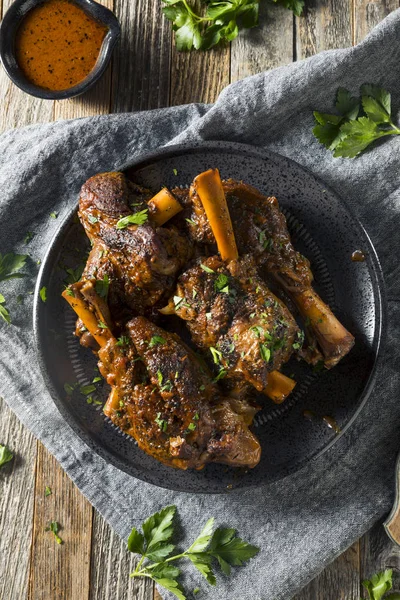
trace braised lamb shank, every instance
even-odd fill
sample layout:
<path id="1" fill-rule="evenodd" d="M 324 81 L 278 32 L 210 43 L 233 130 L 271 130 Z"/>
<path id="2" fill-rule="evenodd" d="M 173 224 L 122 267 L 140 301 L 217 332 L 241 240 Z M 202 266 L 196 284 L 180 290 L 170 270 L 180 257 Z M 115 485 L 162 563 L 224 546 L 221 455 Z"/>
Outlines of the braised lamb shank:
<path id="1" fill-rule="evenodd" d="M 259 407 L 254 400 L 254 391 L 262 392 L 276 402 L 284 401 L 296 383 L 279 371 L 294 352 L 313 361 L 302 349 L 304 335 L 285 303 L 269 289 L 265 272 L 290 296 L 305 321 L 305 327 L 320 348 L 314 355 L 322 356 L 326 367 L 331 369 L 350 349 L 355 339 L 339 322 L 313 289 L 309 262 L 293 248 L 285 220 L 276 199 L 263 196 L 254 188 L 232 180 L 222 183 L 217 170 L 209 170 L 196 177 L 190 189 L 162 190 L 155 195 L 128 180 L 124 174 L 117 172 L 99 174 L 89 179 L 82 188 L 79 205 L 79 217 L 92 246 L 82 278 L 64 291 L 63 295 L 78 316 L 76 335 L 98 355 L 100 371 L 112 389 L 103 411 L 120 430 L 135 438 L 140 448 L 164 464 L 183 469 L 200 469 L 207 463 L 216 462 L 238 467 L 254 467 L 259 463 L 261 451 L 259 442 L 249 428 Z M 176 333 L 168 332 L 170 315 L 175 315 L 185 321 L 191 336 L 192 347 L 187 346 Z M 156 325 L 160 318 L 164 319 L 166 329 Z"/>

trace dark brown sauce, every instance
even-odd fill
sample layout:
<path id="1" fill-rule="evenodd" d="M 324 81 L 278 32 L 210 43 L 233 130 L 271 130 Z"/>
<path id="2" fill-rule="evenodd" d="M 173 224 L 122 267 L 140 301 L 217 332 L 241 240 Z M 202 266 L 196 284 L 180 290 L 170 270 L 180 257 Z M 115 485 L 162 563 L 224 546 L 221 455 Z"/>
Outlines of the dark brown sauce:
<path id="1" fill-rule="evenodd" d="M 336 434 L 340 433 L 341 430 L 336 421 L 333 417 L 328 416 L 324 416 L 320 417 L 315 413 L 312 411 L 308 410 L 304 410 L 303 412 L 303 416 L 307 419 L 311 421 L 321 421 L 325 423 L 330 429 L 333 429 Z"/>
<path id="2" fill-rule="evenodd" d="M 18 63 L 28 80 L 42 88 L 55 91 L 71 88 L 84 80 L 93 69 L 99 55 L 103 41 L 108 29 L 88 15 L 76 4 L 68 0 L 49 0 L 32 9 L 23 20 L 16 37 L 16 54 Z"/>
<path id="3" fill-rule="evenodd" d="M 351 256 L 351 260 L 354 262 L 364 262 L 366 259 L 366 257 L 363 251 L 359 250 L 355 250 L 352 254 Z"/>

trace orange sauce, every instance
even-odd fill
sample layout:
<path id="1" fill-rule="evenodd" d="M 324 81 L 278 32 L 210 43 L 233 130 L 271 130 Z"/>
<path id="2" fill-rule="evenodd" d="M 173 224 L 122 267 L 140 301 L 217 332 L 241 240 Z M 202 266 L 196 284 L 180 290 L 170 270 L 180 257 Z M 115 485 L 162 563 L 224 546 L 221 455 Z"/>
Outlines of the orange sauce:
<path id="1" fill-rule="evenodd" d="M 17 32 L 16 41 L 16 54 L 18 63 L 28 80 L 42 88 L 54 91 L 67 89 L 74 86 L 86 78 L 94 67 L 100 52 L 101 47 L 108 28 L 95 20 L 84 12 L 79 6 L 68 0 L 47 0 L 30 11 L 23 20 Z"/>

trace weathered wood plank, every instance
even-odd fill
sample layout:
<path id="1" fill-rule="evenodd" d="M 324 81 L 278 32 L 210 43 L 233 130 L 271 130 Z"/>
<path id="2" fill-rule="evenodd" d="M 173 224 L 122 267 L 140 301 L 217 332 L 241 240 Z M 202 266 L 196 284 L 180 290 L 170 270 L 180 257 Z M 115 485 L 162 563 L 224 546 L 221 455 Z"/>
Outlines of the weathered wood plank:
<path id="1" fill-rule="evenodd" d="M 231 54 L 231 80 L 235 81 L 251 75 L 289 63 L 293 60 L 293 48 L 294 36 L 292 12 L 280 6 L 275 6 L 268 3 L 260 3 L 259 27 L 242 31 L 237 39 L 232 43 Z"/>
<path id="2" fill-rule="evenodd" d="M 373 28 L 391 12 L 395 10 L 399 7 L 399 2 L 395 0 L 380 0 L 376 1 L 364 0 L 354 0 L 354 43 L 359 43 L 369 32 Z"/>
<path id="3" fill-rule="evenodd" d="M 352 0 L 327 0 L 325 3 L 320 0 L 307 0 L 303 16 L 296 19 L 296 59 L 306 58 L 319 52 L 324 50 L 351 46 L 353 41 L 352 26 L 353 15 L 352 4 Z"/>
<path id="4" fill-rule="evenodd" d="M 7 445 L 14 455 L 14 459 L 0 469 L 0 599 L 5 600 L 25 600 L 27 596 L 30 555 L 30 547 L 32 535 L 32 520 L 34 500 L 36 441 L 31 433 L 23 426 L 0 397 L 0 444 Z"/>
<path id="5" fill-rule="evenodd" d="M 153 586 L 150 581 L 133 579 L 128 576 L 134 570 L 137 560 L 134 555 L 128 552 L 126 544 L 117 536 L 96 510 L 94 513 L 91 562 L 90 600 L 151 600 L 153 596 Z"/>
<path id="6" fill-rule="evenodd" d="M 38 441 L 37 469 L 34 499 L 34 525 L 31 552 L 31 573 L 28 600 L 41 600 L 53 598 L 60 600 L 70 600 L 74 599 L 85 600 L 89 599 L 90 560 L 92 525 L 92 507 L 64 472 L 49 452 Z M 63 541 L 62 545 L 57 544 L 53 533 L 44 529 L 53 521 L 57 521 L 61 526 L 60 535 Z M 46 485 L 51 488 L 52 494 L 46 497 L 45 492 Z"/>
<path id="7" fill-rule="evenodd" d="M 340 556 L 298 594 L 292 600 L 358 600 L 360 597 L 360 575 L 359 552 L 359 543 L 357 542 Z"/>
<path id="8" fill-rule="evenodd" d="M 171 42 L 171 26 L 163 16 L 161 10 L 161 2 L 150 2 L 146 0 L 115 0 L 115 12 L 122 26 L 122 35 L 119 47 L 114 57 L 113 68 L 112 103 L 112 112 L 123 112 L 149 109 L 167 106 L 169 97 Z"/>

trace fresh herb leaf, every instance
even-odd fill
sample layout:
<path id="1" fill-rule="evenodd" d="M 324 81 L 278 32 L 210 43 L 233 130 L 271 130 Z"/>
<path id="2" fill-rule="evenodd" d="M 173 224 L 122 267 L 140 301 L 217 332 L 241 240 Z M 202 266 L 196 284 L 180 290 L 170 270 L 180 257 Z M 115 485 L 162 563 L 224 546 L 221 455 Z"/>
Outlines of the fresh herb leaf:
<path id="1" fill-rule="evenodd" d="M 0 282 L 8 280 L 15 278 L 21 278 L 26 276 L 18 272 L 26 265 L 26 261 L 29 255 L 25 255 L 9 253 L 4 255 L 0 254 Z"/>
<path id="2" fill-rule="evenodd" d="M 139 226 L 144 224 L 148 219 L 148 208 L 138 212 L 127 216 L 120 219 L 119 220 L 116 225 L 117 229 L 123 229 L 131 225 L 137 225 Z"/>
<path id="3" fill-rule="evenodd" d="M 292 346 L 294 350 L 298 350 L 302 348 L 304 341 L 305 336 L 304 331 L 301 330 L 297 332 L 297 340 L 296 342 L 292 344 Z"/>
<path id="4" fill-rule="evenodd" d="M 259 549 L 236 537 L 235 530 L 222 528 L 213 531 L 214 519 L 209 519 L 199 535 L 187 550 L 171 556 L 174 546 L 171 542 L 173 531 L 173 523 L 176 507 L 170 505 L 145 521 L 142 526 L 143 534 L 134 527 L 128 539 L 128 549 L 142 557 L 130 577 L 146 577 L 152 579 L 161 586 L 170 591 L 180 600 L 186 600 L 186 595 L 179 582 L 180 569 L 171 564 L 173 561 L 189 559 L 194 566 L 211 585 L 216 585 L 216 578 L 213 569 L 213 561 L 217 561 L 224 573 L 229 574 L 232 566 L 240 566 L 258 553 Z M 193 593 L 197 593 L 200 588 L 194 588 Z"/>
<path id="5" fill-rule="evenodd" d="M 47 299 L 47 290 L 46 286 L 44 286 L 40 289 L 39 293 L 41 300 L 45 303 Z"/>
<path id="6" fill-rule="evenodd" d="M 175 309 L 175 310 L 179 310 L 182 307 L 190 308 L 190 304 L 187 302 L 185 298 L 178 296 L 174 296 L 173 298 Z"/>
<path id="7" fill-rule="evenodd" d="M 392 589 L 392 577 L 393 573 L 392 569 L 389 569 L 372 576 L 370 580 L 366 580 L 362 581 L 362 584 L 367 591 L 370 600 L 381 600 L 386 592 Z"/>
<path id="8" fill-rule="evenodd" d="M 167 430 L 168 424 L 166 420 L 161 419 L 161 413 L 159 412 L 154 420 L 155 422 L 159 427 L 161 431 L 166 432 Z"/>
<path id="9" fill-rule="evenodd" d="M 217 376 L 213 379 L 213 383 L 215 383 L 224 378 L 227 374 L 227 370 L 226 370 L 222 368 L 219 372 Z"/>
<path id="10" fill-rule="evenodd" d="M 215 273 L 215 271 L 207 266 L 203 264 L 200 264 L 201 269 L 206 272 L 211 274 Z"/>
<path id="11" fill-rule="evenodd" d="M 10 314 L 6 307 L 2 305 L 6 302 L 6 301 L 3 295 L 0 292 L 0 316 L 7 324 L 11 324 L 11 319 Z"/>
<path id="12" fill-rule="evenodd" d="M 173 173 L 176 177 L 178 174 L 178 172 L 176 168 L 173 168 Z"/>
<path id="13" fill-rule="evenodd" d="M 265 344 L 261 343 L 260 342 L 259 347 L 261 356 L 264 361 L 268 363 L 270 361 L 271 355 L 271 351 Z"/>
<path id="14" fill-rule="evenodd" d="M 30 232 L 28 231 L 25 236 L 24 241 L 25 244 L 27 244 L 31 241 L 35 234 L 32 232 Z"/>
<path id="15" fill-rule="evenodd" d="M 47 497 L 51 495 L 52 495 L 52 491 L 50 487 L 48 486 L 46 486 L 45 489 L 45 496 Z"/>
<path id="16" fill-rule="evenodd" d="M 196 225 L 195 221 L 189 218 L 184 219 L 189 223 L 193 225 Z"/>
<path id="17" fill-rule="evenodd" d="M 97 293 L 101 298 L 106 299 L 107 299 L 109 288 L 110 283 L 108 274 L 105 274 L 102 280 L 97 280 L 95 284 L 95 289 Z"/>
<path id="18" fill-rule="evenodd" d="M 45 531 L 50 531 L 54 534 L 56 541 L 58 544 L 62 544 L 63 543 L 62 539 L 58 536 L 59 530 L 60 532 L 60 525 L 55 521 L 53 522 L 51 522 L 49 526 L 45 528 Z"/>
<path id="19" fill-rule="evenodd" d="M 339 88 L 335 105 L 340 115 L 331 115 L 324 113 L 314 112 L 316 123 L 313 132 L 316 138 L 327 148 L 333 152 L 334 157 L 354 158 L 362 152 L 372 143 L 383 137 L 400 134 L 400 129 L 393 122 L 391 116 L 391 97 L 389 92 L 373 84 L 366 84 L 361 86 L 360 91 L 361 98 L 352 97 L 346 89 Z"/>
<path id="20" fill-rule="evenodd" d="M 220 364 L 220 360 L 222 359 L 222 352 L 213 347 L 210 347 L 209 349 L 212 355 L 213 360 L 215 364 Z"/>
<path id="21" fill-rule="evenodd" d="M 94 224 L 98 222 L 99 220 L 98 218 L 91 214 L 88 214 L 88 221 L 92 224 Z"/>
<path id="22" fill-rule="evenodd" d="M 13 456 L 13 455 L 9 449 L 4 445 L 0 445 L 0 467 L 1 467 L 8 462 L 12 460 Z"/>
<path id="23" fill-rule="evenodd" d="M 166 18 L 172 22 L 176 37 L 176 45 L 178 50 L 187 51 L 194 48 L 205 50 L 210 48 L 221 42 L 230 42 L 236 38 L 240 28 L 251 28 L 258 25 L 259 9 L 259 0 L 204 0 L 205 11 L 200 14 L 194 11 L 193 0 L 163 0 L 164 4 L 163 12 Z M 300 15 L 304 4 L 303 0 L 275 0 L 296 14 Z"/>
<path id="24" fill-rule="evenodd" d="M 64 282 L 66 285 L 70 285 L 74 283 L 77 283 L 81 278 L 85 265 L 84 263 L 78 265 L 75 269 L 71 268 L 64 269 L 66 270 L 67 276 Z"/>
<path id="25" fill-rule="evenodd" d="M 130 341 L 129 337 L 127 336 L 122 336 L 118 338 L 116 345 L 119 346 L 125 346 L 129 345 Z"/>
<path id="26" fill-rule="evenodd" d="M 192 422 L 190 424 L 189 422 L 188 429 L 190 431 L 194 431 L 196 428 L 196 424 Z"/>
<path id="27" fill-rule="evenodd" d="M 225 290 L 223 289 L 227 287 L 228 280 L 228 276 L 222 273 L 220 273 L 214 283 L 214 287 L 216 291 L 221 292 L 222 290 L 222 292 Z M 228 290 L 229 292 L 229 287 Z"/>
<path id="28" fill-rule="evenodd" d="M 154 335 L 151 339 L 149 344 L 149 348 L 152 348 L 158 345 L 162 345 L 166 343 L 166 341 L 163 337 L 158 335 Z"/>
<path id="29" fill-rule="evenodd" d="M 53 219 L 57 219 L 58 215 L 58 213 L 54 211 L 55 212 L 50 213 L 50 217 Z"/>
<path id="30" fill-rule="evenodd" d="M 108 329 L 107 323 L 106 325 L 104 322 L 100 320 L 99 322 L 98 320 L 98 327 L 102 329 Z"/>

